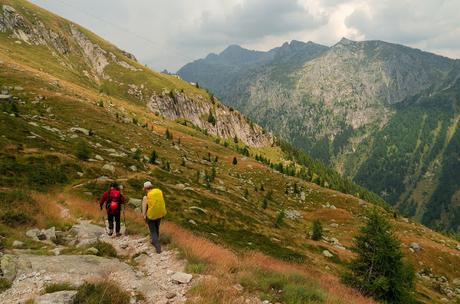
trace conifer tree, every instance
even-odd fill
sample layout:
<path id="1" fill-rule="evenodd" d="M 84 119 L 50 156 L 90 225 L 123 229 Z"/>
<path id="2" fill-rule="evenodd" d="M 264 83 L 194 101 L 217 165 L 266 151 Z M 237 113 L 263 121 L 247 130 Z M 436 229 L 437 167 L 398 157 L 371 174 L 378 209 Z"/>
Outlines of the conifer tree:
<path id="1" fill-rule="evenodd" d="M 154 150 L 153 150 L 150 157 L 149 162 L 151 164 L 155 164 L 158 157 L 158 155 L 156 151 Z"/>
<path id="2" fill-rule="evenodd" d="M 323 231 L 322 225 L 320 221 L 321 220 L 316 219 L 313 223 L 313 225 L 311 239 L 317 241 L 321 240 Z"/>
<path id="3" fill-rule="evenodd" d="M 237 165 L 238 162 L 236 157 L 234 157 L 232 163 L 233 165 Z"/>
<path id="4" fill-rule="evenodd" d="M 358 289 L 367 296 L 371 296 L 380 301 L 388 303 L 414 303 L 411 293 L 414 288 L 414 271 L 412 267 L 403 262 L 403 255 L 400 248 L 400 242 L 395 235 L 393 229 L 388 221 L 374 209 L 368 216 L 366 225 L 361 228 L 359 233 L 355 238 L 354 251 L 357 251 L 357 256 L 349 265 L 350 273 L 344 275 L 344 281 Z"/>

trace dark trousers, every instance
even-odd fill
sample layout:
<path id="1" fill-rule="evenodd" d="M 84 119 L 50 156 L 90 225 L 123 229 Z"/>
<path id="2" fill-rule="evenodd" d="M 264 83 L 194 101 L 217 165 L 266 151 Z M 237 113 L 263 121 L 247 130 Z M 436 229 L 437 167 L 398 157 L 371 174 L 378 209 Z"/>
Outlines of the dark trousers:
<path id="1" fill-rule="evenodd" d="M 161 253 L 161 247 L 159 239 L 159 233 L 161 218 L 160 219 L 152 220 L 147 219 L 147 222 L 149 229 L 150 232 L 152 245 L 155 247 L 157 253 Z"/>
<path id="2" fill-rule="evenodd" d="M 107 215 L 108 215 L 109 230 L 112 231 L 113 231 L 114 223 L 115 220 L 116 229 L 116 233 L 119 233 L 120 231 L 121 226 L 120 221 L 120 212 L 116 212 L 112 214 L 109 211 Z"/>

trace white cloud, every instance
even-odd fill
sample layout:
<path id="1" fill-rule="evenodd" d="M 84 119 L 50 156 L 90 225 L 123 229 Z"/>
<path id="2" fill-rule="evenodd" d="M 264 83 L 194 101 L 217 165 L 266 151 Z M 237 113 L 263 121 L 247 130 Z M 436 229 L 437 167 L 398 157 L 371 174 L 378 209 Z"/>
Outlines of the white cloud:
<path id="1" fill-rule="evenodd" d="M 334 44 L 343 36 L 356 40 L 377 39 L 409 45 L 453 57 L 460 58 L 460 19 L 456 15 L 460 9 L 460 1 L 456 0 L 204 0 L 81 0 L 77 1 L 65 0 L 48 1 L 44 0 L 31 0 L 33 2 L 87 27 L 120 47 L 133 53 L 143 62 L 151 64 L 154 68 L 175 70 L 188 62 L 211 52 L 218 52 L 230 44 L 240 44 L 246 47 L 266 50 L 293 39 L 316 42 L 328 45 Z"/>

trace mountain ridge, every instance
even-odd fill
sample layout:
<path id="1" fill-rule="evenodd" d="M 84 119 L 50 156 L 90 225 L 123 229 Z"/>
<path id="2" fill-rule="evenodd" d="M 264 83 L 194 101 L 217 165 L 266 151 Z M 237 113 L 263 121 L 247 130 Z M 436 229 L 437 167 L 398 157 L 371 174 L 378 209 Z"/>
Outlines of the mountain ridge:
<path id="1" fill-rule="evenodd" d="M 443 90 L 455 86 L 460 76 L 460 60 L 452 59 L 409 47 L 377 40 L 365 41 L 354 41 L 343 38 L 331 47 L 320 48 L 311 56 L 302 57 L 302 52 L 298 52 L 297 56 L 286 56 L 262 65 L 251 67 L 227 77 L 229 69 L 206 63 L 206 69 L 200 69 L 200 64 L 187 65 L 177 73 L 186 80 L 199 82 L 220 97 L 224 103 L 235 107 L 269 130 L 275 130 L 277 135 L 292 142 L 315 157 L 322 159 L 344 175 L 364 184 L 380 194 L 386 195 L 391 192 L 390 202 L 406 211 L 408 205 L 415 205 L 405 192 L 418 191 L 411 179 L 422 180 L 425 172 L 407 173 L 403 178 L 394 168 L 389 167 L 392 182 L 387 185 L 371 184 L 365 182 L 362 177 L 372 173 L 359 171 L 362 166 L 371 170 L 367 163 L 377 164 L 377 160 L 368 159 L 379 144 L 372 139 L 389 130 L 385 128 L 395 119 L 401 123 L 398 104 L 405 103 L 419 95 L 442 94 Z M 460 229 L 460 219 L 442 220 L 440 215 L 437 221 L 430 221 L 430 225 L 455 230 Z M 444 201 L 436 203 L 415 193 L 417 210 L 426 210 L 426 205 L 444 205 Z M 427 133 L 428 139 L 423 139 L 425 149 L 432 149 L 439 138 Z M 451 113 L 445 112 L 446 117 L 430 123 L 433 127 L 437 124 L 448 124 Z M 437 151 L 436 162 L 443 162 L 443 152 Z M 210 74 L 219 77 L 219 81 L 207 81 Z M 397 177 L 404 187 L 396 186 L 392 180 Z M 435 188 L 440 186 L 434 179 L 429 187 Z M 404 154 L 396 147 L 397 159 Z M 418 153 L 414 145 L 408 153 Z M 428 112 L 414 119 L 424 119 Z M 457 204 L 452 200 L 450 209 Z M 459 111 L 453 106 L 454 115 Z M 416 133 L 406 129 L 411 135 Z M 424 218 L 418 213 L 417 218 Z M 454 123 L 454 129 L 459 127 Z M 435 170 L 441 170 L 438 165 Z"/>

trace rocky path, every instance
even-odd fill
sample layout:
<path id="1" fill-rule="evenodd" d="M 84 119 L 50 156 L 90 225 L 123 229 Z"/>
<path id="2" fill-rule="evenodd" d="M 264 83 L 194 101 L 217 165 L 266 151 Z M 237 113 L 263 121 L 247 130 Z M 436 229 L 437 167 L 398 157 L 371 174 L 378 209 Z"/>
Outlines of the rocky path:
<path id="1" fill-rule="evenodd" d="M 98 240 L 112 244 L 118 253 L 118 258 L 108 258 L 91 255 L 58 255 L 32 255 L 20 250 L 1 256 L 1 268 L 3 276 L 9 278 L 13 283 L 11 288 L 0 294 L 0 303 L 24 303 L 31 299 L 40 304 L 58 304 L 71 303 L 75 291 L 58 292 L 44 295 L 44 288 L 47 284 L 60 283 L 69 283 L 77 286 L 82 284 L 86 281 L 110 280 L 115 282 L 131 295 L 131 303 L 182 303 L 186 302 L 185 293 L 190 287 L 193 279 L 191 275 L 182 272 L 184 268 L 184 261 L 178 259 L 176 250 L 166 250 L 160 254 L 156 254 L 148 239 L 137 236 L 131 236 L 111 237 L 105 234 L 104 228 L 93 224 L 88 221 L 82 221 L 71 228 L 72 241 L 77 247 L 90 244 Z M 138 300 L 140 294 L 144 297 L 144 301 Z"/>

